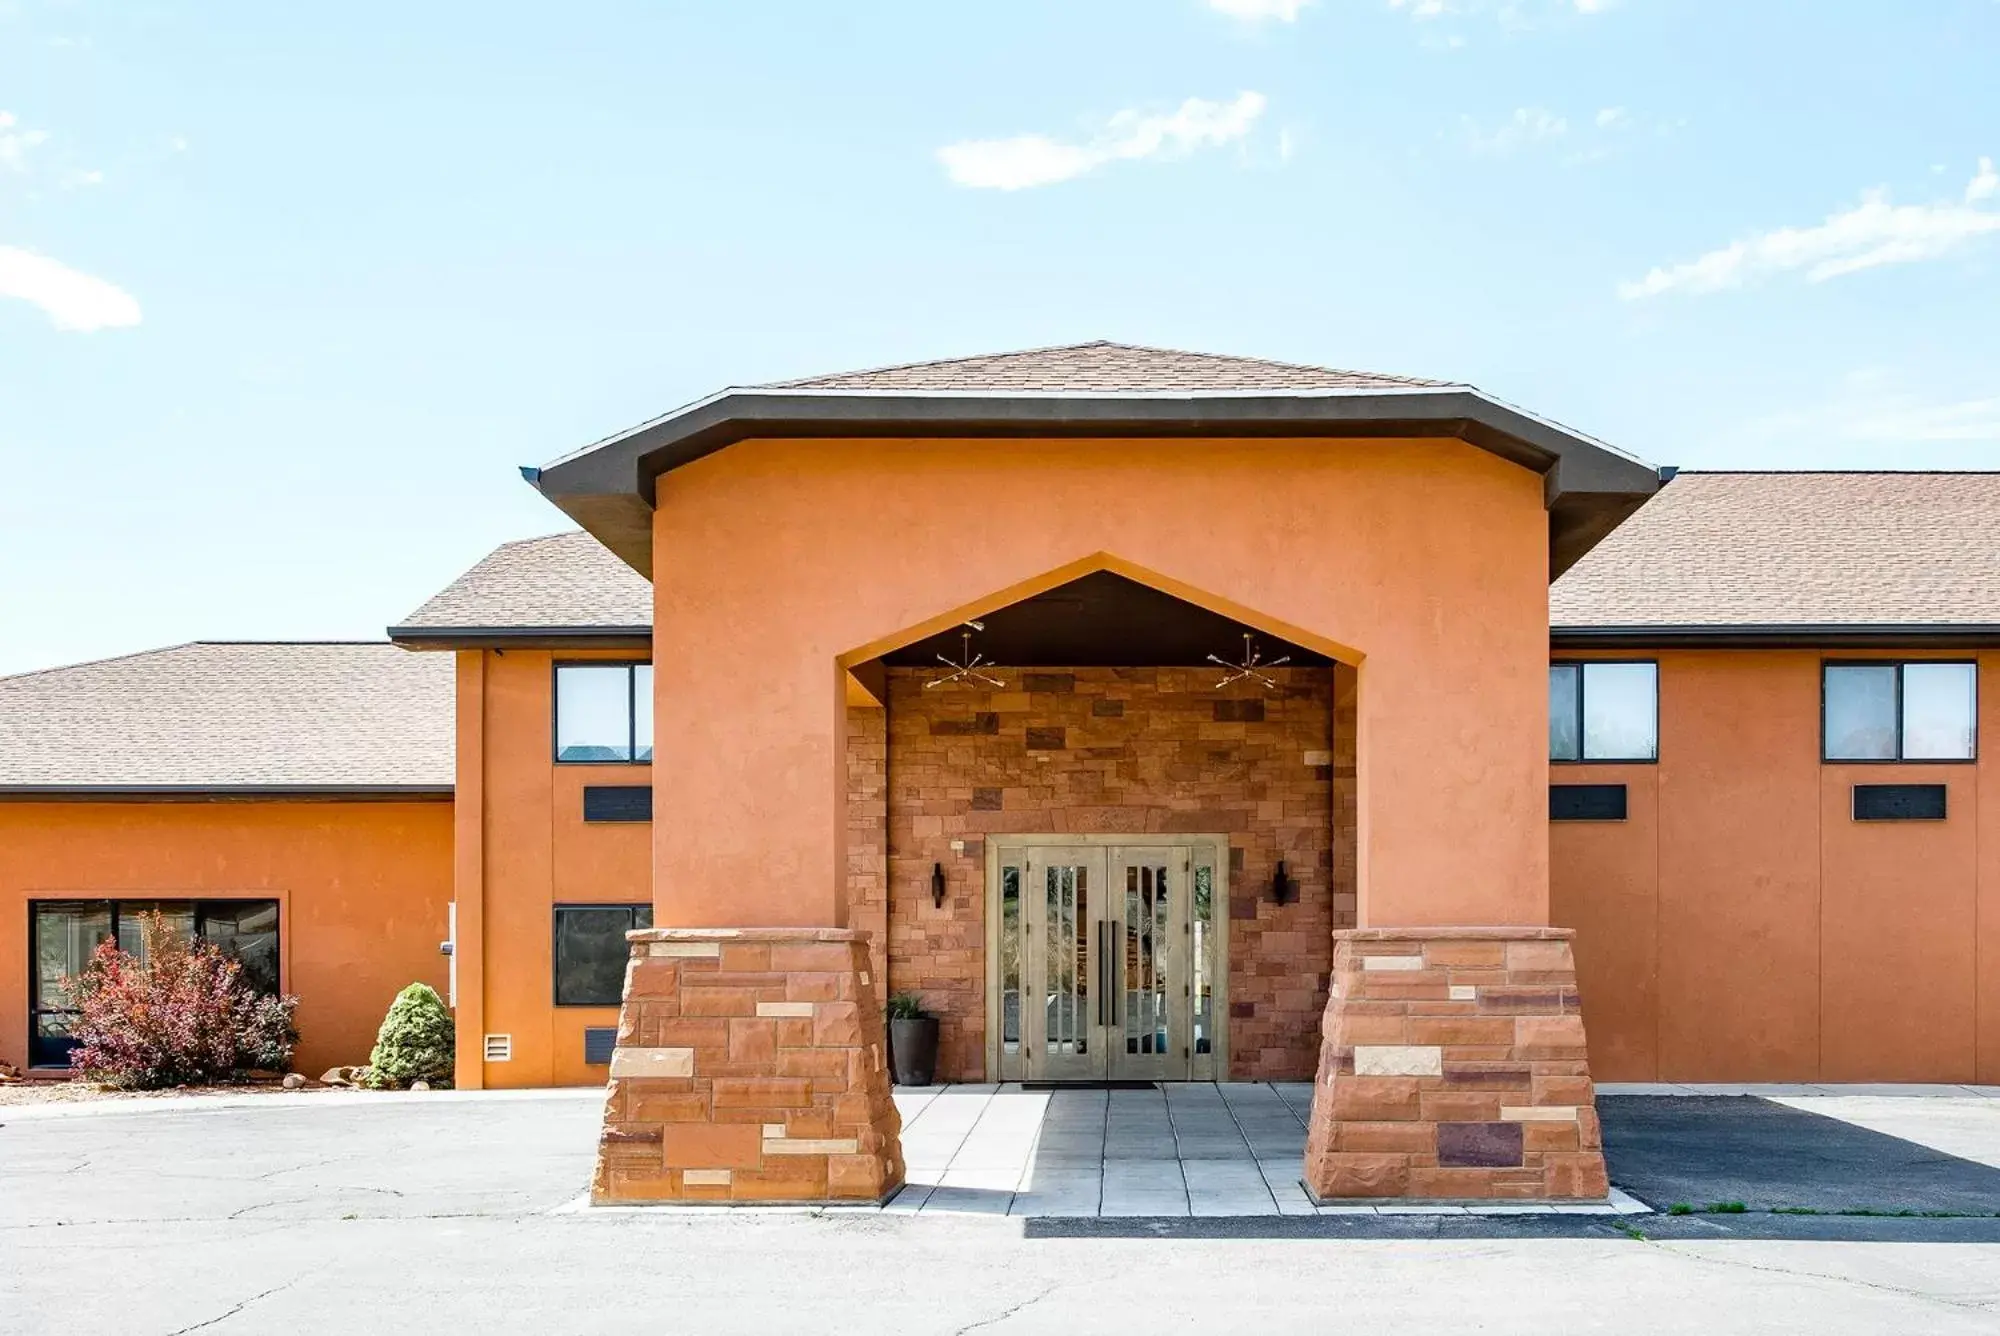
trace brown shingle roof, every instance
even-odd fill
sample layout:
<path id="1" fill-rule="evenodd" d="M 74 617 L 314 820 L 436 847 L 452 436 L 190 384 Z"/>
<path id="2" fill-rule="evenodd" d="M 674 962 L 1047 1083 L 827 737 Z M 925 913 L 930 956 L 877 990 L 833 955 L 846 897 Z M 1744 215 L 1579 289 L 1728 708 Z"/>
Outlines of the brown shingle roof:
<path id="1" fill-rule="evenodd" d="M 0 679 L 0 791 L 31 789 L 121 790 L 448 789 L 454 781 L 454 666 L 451 656 L 412 653 L 385 643 L 276 643 L 200 642 Z"/>
<path id="2" fill-rule="evenodd" d="M 1551 621 L 1556 628 L 1623 627 L 2000 626 L 2000 473 L 1717 473 L 1681 473 L 1551 587 Z"/>
<path id="3" fill-rule="evenodd" d="M 453 630 L 562 630 L 648 632 L 652 618 L 652 585 L 588 533 L 573 531 L 507 543 L 494 550 L 389 631 L 393 638 L 410 640 Z"/>
<path id="4" fill-rule="evenodd" d="M 1275 361 L 1096 341 L 1087 343 L 907 364 L 777 382 L 755 388 L 1009 393 L 1094 392 L 1098 393 L 1272 391 L 1324 389 L 1385 389 L 1447 386 L 1447 382 L 1292 364 Z"/>

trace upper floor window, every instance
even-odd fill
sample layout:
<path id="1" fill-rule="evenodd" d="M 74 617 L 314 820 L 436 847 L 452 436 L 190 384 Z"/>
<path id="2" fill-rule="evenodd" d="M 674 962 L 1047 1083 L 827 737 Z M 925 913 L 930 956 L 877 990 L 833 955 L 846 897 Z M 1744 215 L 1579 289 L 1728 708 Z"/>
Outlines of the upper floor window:
<path id="1" fill-rule="evenodd" d="M 650 663 L 566 663 L 555 666 L 555 759 L 560 762 L 650 762 L 653 752 L 653 669 Z"/>
<path id="2" fill-rule="evenodd" d="M 1657 664 L 1649 662 L 1552 663 L 1549 672 L 1549 721 L 1550 760 L 1558 762 L 1652 762 L 1658 758 Z"/>
<path id="3" fill-rule="evenodd" d="M 1967 662 L 1878 662 L 1824 664 L 1823 668 L 1823 759 L 1827 761 L 1967 761 L 1976 757 L 1977 684 L 1975 664 Z"/>

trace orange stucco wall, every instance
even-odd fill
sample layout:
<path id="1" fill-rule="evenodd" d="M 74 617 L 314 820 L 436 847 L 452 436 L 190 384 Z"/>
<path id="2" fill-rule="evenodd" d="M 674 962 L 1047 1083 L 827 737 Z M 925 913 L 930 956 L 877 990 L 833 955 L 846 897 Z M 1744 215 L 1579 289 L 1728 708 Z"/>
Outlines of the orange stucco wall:
<path id="1" fill-rule="evenodd" d="M 618 1007 L 555 1007 L 553 1000 L 553 908 L 558 903 L 636 903 L 650 900 L 649 824 L 586 824 L 582 818 L 582 789 L 589 784 L 651 784 L 650 764 L 557 764 L 553 758 L 553 664 L 588 659 L 645 660 L 647 651 L 592 652 L 513 649 L 460 652 L 458 668 L 459 806 L 455 883 L 459 936 L 458 1083 L 466 1088 L 599 1084 L 606 1068 L 583 1063 L 583 1030 L 617 1024 Z M 484 1063 L 482 1045 L 486 1034 L 511 1035 L 511 1060 Z"/>
<path id="2" fill-rule="evenodd" d="M 394 993 L 414 980 L 445 988 L 447 963 L 440 956 L 451 877 L 452 803 L 436 802 L 237 802 L 85 802 L 0 804 L 0 1037 L 0 1060 L 24 1066 L 27 1040 L 28 903 L 35 900 L 129 898 L 266 898 L 280 901 L 281 987 L 299 996 L 297 1069 L 315 1075 L 332 1065 L 364 1063 Z"/>
<path id="3" fill-rule="evenodd" d="M 1980 763 L 1861 765 L 1820 762 L 1820 652 L 1664 651 L 1659 660 L 1660 757 L 1656 766 L 1553 766 L 1553 781 L 1628 785 L 1629 817 L 1624 823 L 1554 823 L 1550 832 L 1553 918 L 1578 930 L 1576 950 L 1595 1075 L 1604 1080 L 2000 1082 L 2000 784 L 1988 774 L 2000 760 L 2000 654 L 1980 654 Z M 1853 783 L 1942 782 L 1949 791 L 1944 822 L 1856 823 L 1849 815 Z M 1916 651 L 1879 657 L 1940 657 Z"/>
<path id="4" fill-rule="evenodd" d="M 1362 924 L 1543 924 L 1548 910 L 1545 811 L 1546 518 L 1540 477 L 1457 440 L 1206 440 L 1182 441 L 757 441 L 738 444 L 659 478 L 654 535 L 656 641 L 678 648 L 656 664 L 656 742 L 674 765 L 660 768 L 653 862 L 660 921 L 676 926 L 821 925 L 844 922 L 844 663 L 850 664 L 1095 569 L 1110 569 L 1359 665 L 1359 918 Z"/>

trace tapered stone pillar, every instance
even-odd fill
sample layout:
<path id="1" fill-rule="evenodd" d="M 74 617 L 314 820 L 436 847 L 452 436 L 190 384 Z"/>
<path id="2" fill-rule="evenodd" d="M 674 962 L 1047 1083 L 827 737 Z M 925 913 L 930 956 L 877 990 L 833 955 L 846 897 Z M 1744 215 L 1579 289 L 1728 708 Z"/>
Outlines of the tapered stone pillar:
<path id="1" fill-rule="evenodd" d="M 1305 1163 L 1305 1185 L 1317 1199 L 1597 1200 L 1608 1192 L 1568 928 L 1351 929 L 1335 933 L 1335 956 Z"/>
<path id="2" fill-rule="evenodd" d="M 864 933 L 842 929 L 650 929 L 627 934 L 632 946 L 592 1191 L 594 1203 L 880 1201 L 903 1183 L 899 1117 L 890 1095 L 883 1016 Z"/>

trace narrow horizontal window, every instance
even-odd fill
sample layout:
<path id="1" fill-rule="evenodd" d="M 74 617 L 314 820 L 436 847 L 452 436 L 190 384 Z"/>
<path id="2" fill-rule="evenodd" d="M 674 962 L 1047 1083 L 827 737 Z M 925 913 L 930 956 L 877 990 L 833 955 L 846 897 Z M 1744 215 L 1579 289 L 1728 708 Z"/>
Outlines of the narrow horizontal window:
<path id="1" fill-rule="evenodd" d="M 652 926 L 654 908 L 649 904 L 620 904 L 612 905 L 567 905 L 555 907 L 553 957 L 555 1006 L 617 1006 L 622 1000 L 623 983 L 631 948 L 624 938 L 628 931 Z"/>
<path id="2" fill-rule="evenodd" d="M 1968 761 L 1976 758 L 1977 704 L 1977 665 L 1963 662 L 1868 662 L 1823 665 L 1823 759 L 1827 761 Z"/>
<path id="3" fill-rule="evenodd" d="M 562 763 L 623 763 L 651 761 L 653 752 L 652 665 L 643 663 L 568 663 L 555 666 L 555 759 Z"/>
<path id="4" fill-rule="evenodd" d="M 1658 759 L 1657 664 L 1649 662 L 1552 663 L 1549 672 L 1549 714 L 1550 760 L 1557 762 L 1650 762 Z"/>

